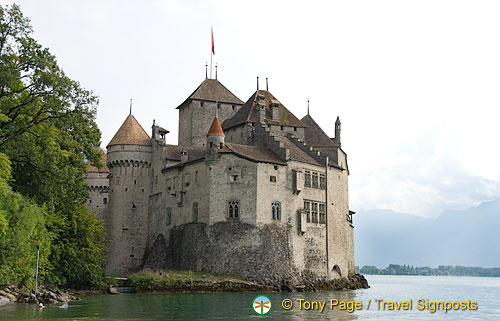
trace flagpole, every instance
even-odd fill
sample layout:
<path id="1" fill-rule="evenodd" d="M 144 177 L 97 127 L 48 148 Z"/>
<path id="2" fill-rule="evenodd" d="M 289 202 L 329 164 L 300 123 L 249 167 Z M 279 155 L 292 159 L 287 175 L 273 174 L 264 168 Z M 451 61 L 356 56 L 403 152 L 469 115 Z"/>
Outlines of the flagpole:
<path id="1" fill-rule="evenodd" d="M 214 48 L 213 30 L 213 27 L 211 27 L 211 58 L 210 62 L 211 60 L 210 67 L 210 79 L 212 79 L 212 60 Z"/>

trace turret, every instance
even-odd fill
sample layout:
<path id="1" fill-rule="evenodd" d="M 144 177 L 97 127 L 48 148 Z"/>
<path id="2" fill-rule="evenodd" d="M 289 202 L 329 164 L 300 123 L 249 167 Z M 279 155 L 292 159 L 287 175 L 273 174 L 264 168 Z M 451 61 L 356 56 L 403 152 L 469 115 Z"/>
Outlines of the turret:
<path id="1" fill-rule="evenodd" d="M 151 183 L 153 179 L 151 168 L 151 141 L 148 135 L 134 117 L 130 114 L 125 120 L 110 142 L 107 147 L 107 164 L 110 170 L 109 194 L 109 226 L 108 230 L 109 250 L 106 268 L 107 273 L 123 275 L 140 268 L 146 246 L 147 236 L 148 199 Z"/>
<path id="2" fill-rule="evenodd" d="M 335 144 L 337 144 L 340 148 L 341 144 L 341 123 L 338 115 L 335 124 L 335 135 L 334 140 Z"/>
<path id="3" fill-rule="evenodd" d="M 225 140 L 225 136 L 220 123 L 218 117 L 215 117 L 212 123 L 206 136 L 207 136 L 207 142 L 206 146 L 207 150 L 211 151 L 215 151 L 224 147 Z"/>

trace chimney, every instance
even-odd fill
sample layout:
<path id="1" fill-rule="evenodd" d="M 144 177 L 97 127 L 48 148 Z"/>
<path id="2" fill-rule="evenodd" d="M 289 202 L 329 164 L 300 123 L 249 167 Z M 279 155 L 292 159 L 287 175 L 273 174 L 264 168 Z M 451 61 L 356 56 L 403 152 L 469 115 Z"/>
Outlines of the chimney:
<path id="1" fill-rule="evenodd" d="M 188 160 L 188 152 L 183 150 L 182 152 L 181 150 L 181 156 L 180 158 L 181 164 L 185 164 Z"/>
<path id="2" fill-rule="evenodd" d="M 260 123 L 264 123 L 266 117 L 265 102 L 265 96 L 260 94 L 257 94 L 257 105 L 256 103 L 257 115 L 258 120 Z"/>
<path id="3" fill-rule="evenodd" d="M 272 118 L 273 121 L 278 121 L 279 119 L 279 101 L 272 99 L 270 103 L 270 106 Z"/>

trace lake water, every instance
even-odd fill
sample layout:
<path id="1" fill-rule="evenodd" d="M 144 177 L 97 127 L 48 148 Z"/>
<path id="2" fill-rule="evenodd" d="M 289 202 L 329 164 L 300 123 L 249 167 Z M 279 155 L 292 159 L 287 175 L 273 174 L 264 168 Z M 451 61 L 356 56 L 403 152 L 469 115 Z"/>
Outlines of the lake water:
<path id="1" fill-rule="evenodd" d="M 500 278 L 451 277 L 399 276 L 366 276 L 372 288 L 366 290 L 299 293 L 261 293 L 270 299 L 272 306 L 270 312 L 264 315 L 257 315 L 252 308 L 252 302 L 259 293 L 183 294 L 136 294 L 83 296 L 81 301 L 70 302 L 67 306 L 51 305 L 41 311 L 34 305 L 24 304 L 8 304 L 0 307 L 0 320 L 219 320 L 384 320 L 491 320 L 500 319 Z M 427 310 L 417 310 L 417 299 L 433 301 L 477 301 L 477 310 L 453 310 L 446 312 L 439 310 L 432 313 Z M 412 310 L 387 310 L 377 309 L 376 299 L 399 302 L 412 300 Z M 339 311 L 338 306 L 330 309 L 331 299 L 348 302 L 359 301 L 362 305 L 362 310 L 357 310 L 352 313 L 345 311 Z M 324 311 L 312 310 L 305 310 L 306 301 L 326 302 Z M 289 310 L 284 310 L 281 302 L 285 299 L 292 299 L 293 307 Z M 303 305 L 301 310 L 299 306 L 300 299 Z M 368 300 L 371 306 L 367 309 Z"/>

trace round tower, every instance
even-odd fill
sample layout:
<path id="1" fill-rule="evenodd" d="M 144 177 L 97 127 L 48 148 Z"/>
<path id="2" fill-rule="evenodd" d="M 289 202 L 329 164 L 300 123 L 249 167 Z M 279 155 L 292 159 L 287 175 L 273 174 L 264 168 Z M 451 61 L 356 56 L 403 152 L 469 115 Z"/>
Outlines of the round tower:
<path id="1" fill-rule="evenodd" d="M 151 168 L 151 156 L 152 152 L 151 139 L 131 113 L 125 120 L 110 142 L 107 147 L 107 165 L 110 171 L 109 190 L 109 219 L 108 232 L 109 250 L 106 267 L 106 273 L 123 275 L 140 268 L 146 248 L 147 237 L 148 197 L 153 175 Z"/>
<path id="2" fill-rule="evenodd" d="M 224 146 L 225 140 L 225 136 L 220 123 L 218 117 L 215 117 L 208 131 L 207 136 L 207 144 L 206 146 L 207 150 L 215 150 L 222 149 Z"/>

